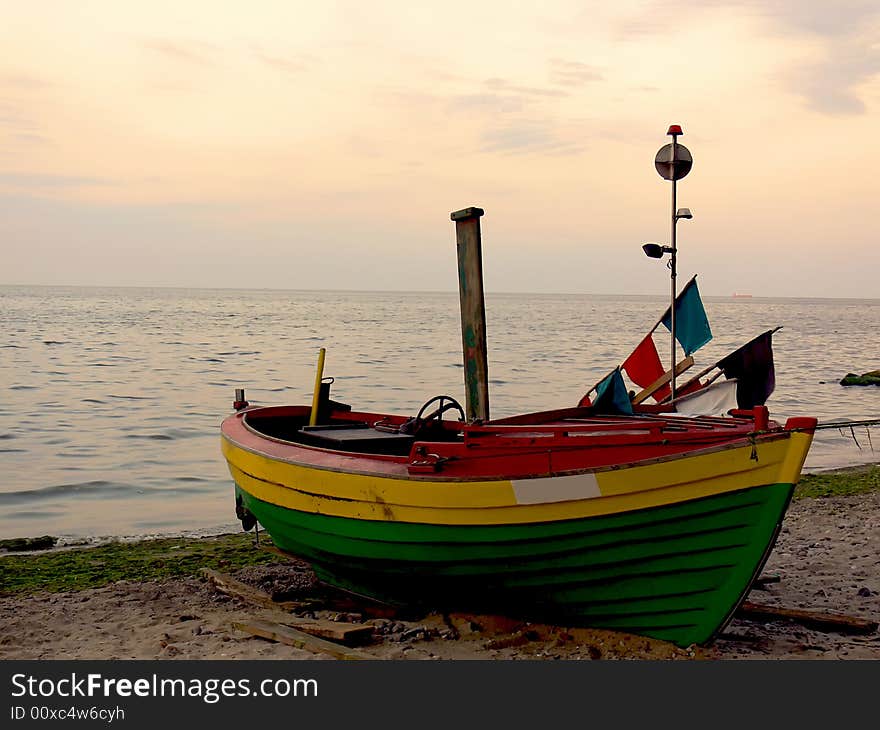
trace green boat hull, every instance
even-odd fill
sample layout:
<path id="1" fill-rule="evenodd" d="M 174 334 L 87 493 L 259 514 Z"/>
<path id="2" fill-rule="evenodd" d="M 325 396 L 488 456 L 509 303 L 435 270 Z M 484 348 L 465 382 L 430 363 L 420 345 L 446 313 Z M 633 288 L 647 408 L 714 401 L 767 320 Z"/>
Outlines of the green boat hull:
<path id="1" fill-rule="evenodd" d="M 438 610 L 463 610 L 500 613 L 536 620 L 625 631 L 671 641 L 682 646 L 706 642 L 725 625 L 747 593 L 771 551 L 793 491 L 792 484 L 771 484 L 670 505 L 610 515 L 542 523 L 492 526 L 454 526 L 362 520 L 299 512 L 261 501 L 237 487 L 235 492 L 280 548 L 310 562 L 319 578 L 326 583 L 383 601 Z"/>

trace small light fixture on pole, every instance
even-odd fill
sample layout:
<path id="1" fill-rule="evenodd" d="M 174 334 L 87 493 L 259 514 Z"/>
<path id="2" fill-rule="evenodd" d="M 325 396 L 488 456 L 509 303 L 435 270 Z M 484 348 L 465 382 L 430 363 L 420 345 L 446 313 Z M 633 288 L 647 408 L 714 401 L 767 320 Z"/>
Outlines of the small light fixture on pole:
<path id="1" fill-rule="evenodd" d="M 662 258 L 663 254 L 672 252 L 672 248 L 667 246 L 662 246 L 655 243 L 645 243 L 642 247 L 647 257 L 658 259 Z"/>
<path id="2" fill-rule="evenodd" d="M 676 226 L 679 219 L 692 219 L 692 212 L 687 208 L 676 209 L 677 191 L 677 182 L 690 172 L 693 161 L 689 149 L 677 142 L 677 137 L 683 134 L 681 125 L 670 125 L 667 134 L 672 137 L 672 142 L 663 146 L 655 155 L 655 168 L 662 178 L 672 181 L 671 222 L 671 246 L 663 246 L 650 243 L 643 246 L 646 255 L 652 258 L 661 258 L 664 253 L 670 253 L 669 266 L 671 273 L 671 293 L 670 316 L 671 344 L 671 377 L 670 381 L 671 399 L 676 398 L 676 332 L 675 309 L 677 265 L 676 258 L 677 253 Z"/>

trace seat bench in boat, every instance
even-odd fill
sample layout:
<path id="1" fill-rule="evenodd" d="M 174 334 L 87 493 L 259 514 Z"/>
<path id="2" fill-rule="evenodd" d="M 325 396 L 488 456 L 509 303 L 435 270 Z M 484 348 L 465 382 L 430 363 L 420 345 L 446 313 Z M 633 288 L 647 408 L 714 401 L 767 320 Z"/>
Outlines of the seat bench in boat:
<path id="1" fill-rule="evenodd" d="M 308 445 L 350 452 L 401 455 L 407 455 L 415 440 L 414 435 L 382 431 L 375 429 L 366 424 L 326 424 L 328 425 L 305 426 L 300 429 L 299 441 Z"/>

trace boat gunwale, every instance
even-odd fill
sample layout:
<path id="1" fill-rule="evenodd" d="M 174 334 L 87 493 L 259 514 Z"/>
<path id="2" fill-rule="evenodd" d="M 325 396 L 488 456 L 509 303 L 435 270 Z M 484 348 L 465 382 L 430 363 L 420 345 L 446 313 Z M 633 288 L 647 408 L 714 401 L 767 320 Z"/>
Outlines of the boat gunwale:
<path id="1" fill-rule="evenodd" d="M 413 482 L 436 482 L 457 483 L 480 482 L 499 482 L 569 476 L 616 471 L 691 458 L 697 455 L 706 455 L 790 438 L 793 432 L 782 428 L 776 431 L 749 434 L 717 444 L 656 457 L 579 469 L 551 471 L 525 476 L 482 476 L 471 478 L 459 476 L 446 476 L 434 473 L 382 471 L 357 469 L 298 461 L 292 458 L 265 452 L 236 440 L 226 429 L 229 424 L 240 426 L 247 433 L 257 438 L 308 453 L 319 453 L 406 468 L 409 463 L 409 456 L 398 457 L 381 454 L 358 454 L 288 441 L 265 435 L 248 426 L 241 414 L 232 414 L 221 423 L 221 437 L 233 447 L 272 461 L 313 470 L 375 478 L 390 479 Z M 589 448 L 580 443 L 578 448 Z M 415 442 L 428 444 L 432 442 Z"/>

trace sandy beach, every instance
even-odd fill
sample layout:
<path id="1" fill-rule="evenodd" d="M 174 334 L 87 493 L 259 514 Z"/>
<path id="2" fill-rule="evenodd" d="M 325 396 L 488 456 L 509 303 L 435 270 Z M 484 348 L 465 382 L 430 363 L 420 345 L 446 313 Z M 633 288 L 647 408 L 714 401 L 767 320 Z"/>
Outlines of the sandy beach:
<path id="1" fill-rule="evenodd" d="M 263 609 L 220 593 L 205 578 L 189 577 L 165 580 L 119 581 L 100 588 L 0 598 L 0 659 L 331 659 L 329 655 L 256 638 L 232 627 L 233 622 L 284 619 L 277 609 Z M 407 621 L 319 610 L 306 616 L 373 625 L 375 639 L 357 652 L 380 659 L 880 659 L 880 632 L 858 635 L 811 629 L 789 621 L 735 618 L 709 646 L 680 648 L 664 642 L 613 632 L 526 624 L 498 617 L 430 615 Z M 859 495 L 796 500 L 788 512 L 780 538 L 763 574 L 779 579 L 752 591 L 748 600 L 766 605 L 840 613 L 877 621 L 880 614 L 880 492 Z M 307 592 L 311 577 L 305 565 L 287 562 L 238 570 L 238 577 L 254 585 L 301 584 Z"/>

